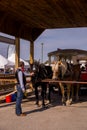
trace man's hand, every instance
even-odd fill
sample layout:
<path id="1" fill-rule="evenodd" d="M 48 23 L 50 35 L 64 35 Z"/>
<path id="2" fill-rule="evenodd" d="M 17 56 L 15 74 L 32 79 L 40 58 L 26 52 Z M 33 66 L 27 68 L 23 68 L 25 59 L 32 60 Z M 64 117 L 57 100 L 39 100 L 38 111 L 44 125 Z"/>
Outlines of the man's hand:
<path id="1" fill-rule="evenodd" d="M 25 93 L 25 89 L 22 89 L 23 93 Z"/>
<path id="2" fill-rule="evenodd" d="M 30 74 L 31 76 L 34 75 L 34 72 L 31 72 Z"/>

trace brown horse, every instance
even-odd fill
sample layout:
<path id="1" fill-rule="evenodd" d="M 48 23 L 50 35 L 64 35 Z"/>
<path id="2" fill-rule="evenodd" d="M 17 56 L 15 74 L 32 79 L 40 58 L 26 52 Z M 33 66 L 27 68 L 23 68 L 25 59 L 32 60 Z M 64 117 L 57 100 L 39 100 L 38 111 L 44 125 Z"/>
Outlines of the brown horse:
<path id="1" fill-rule="evenodd" d="M 80 72 L 80 65 L 79 64 L 77 65 L 69 66 L 69 64 L 68 64 L 64 61 L 57 61 L 52 68 L 53 74 L 52 80 L 53 79 L 68 81 L 77 80 L 75 81 L 79 80 Z M 74 95 L 74 89 L 72 88 L 74 88 L 72 84 L 68 83 L 61 83 L 60 81 L 59 85 L 61 90 L 62 96 L 62 103 L 68 105 L 70 105 L 73 99 Z M 76 96 L 75 95 L 76 99 L 77 101 L 78 99 L 78 95 L 79 85 L 77 85 L 76 89 L 77 87 Z M 66 92 L 67 98 L 65 95 L 65 85 L 66 87 Z"/>

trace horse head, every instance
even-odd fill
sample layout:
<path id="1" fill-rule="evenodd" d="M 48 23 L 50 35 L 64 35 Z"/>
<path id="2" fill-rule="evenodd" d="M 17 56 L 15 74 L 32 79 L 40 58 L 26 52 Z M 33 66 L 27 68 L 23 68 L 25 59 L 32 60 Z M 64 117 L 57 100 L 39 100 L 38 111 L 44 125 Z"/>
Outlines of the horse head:
<path id="1" fill-rule="evenodd" d="M 34 77 L 36 82 L 38 82 L 42 80 L 43 79 L 47 78 L 47 71 L 45 65 L 42 63 L 35 61 L 33 65 Z"/>
<path id="2" fill-rule="evenodd" d="M 62 63 L 59 61 L 55 61 L 52 67 L 53 74 L 52 79 L 59 79 L 62 75 Z"/>
<path id="3" fill-rule="evenodd" d="M 71 75 L 71 71 L 67 63 L 68 62 L 62 61 L 58 61 L 53 65 L 52 69 L 53 73 L 53 75 L 52 79 L 64 79 L 65 77 L 69 77 Z"/>
<path id="4" fill-rule="evenodd" d="M 42 63 L 41 65 L 40 63 L 39 70 L 39 75 L 41 78 L 42 79 L 46 79 L 48 77 L 48 73 L 45 65 Z"/>

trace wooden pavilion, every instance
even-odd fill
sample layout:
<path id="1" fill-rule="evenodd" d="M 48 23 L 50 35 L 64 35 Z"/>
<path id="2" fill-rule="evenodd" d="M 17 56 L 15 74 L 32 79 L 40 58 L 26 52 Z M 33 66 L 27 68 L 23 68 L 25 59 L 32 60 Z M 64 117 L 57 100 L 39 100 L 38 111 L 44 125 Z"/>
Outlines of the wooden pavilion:
<path id="1" fill-rule="evenodd" d="M 20 54 L 20 38 L 22 38 L 30 41 L 30 62 L 32 65 L 34 58 L 34 42 L 38 37 L 45 29 L 60 28 L 68 28 L 83 27 L 87 27 L 87 0 L 33 0 L 35 1 L 29 0 L 0 0 L 0 32 L 15 36 L 16 54 L 16 67 L 18 66 Z"/>
<path id="2" fill-rule="evenodd" d="M 78 59 L 79 61 L 82 60 L 86 60 L 87 62 L 87 51 L 86 50 L 74 49 L 60 49 L 58 48 L 57 50 L 52 52 L 48 53 L 49 63 L 50 65 L 52 61 L 52 57 L 54 61 L 55 60 L 56 60 L 64 58 L 65 60 L 69 59 L 67 60 L 72 61 L 76 63 Z"/>

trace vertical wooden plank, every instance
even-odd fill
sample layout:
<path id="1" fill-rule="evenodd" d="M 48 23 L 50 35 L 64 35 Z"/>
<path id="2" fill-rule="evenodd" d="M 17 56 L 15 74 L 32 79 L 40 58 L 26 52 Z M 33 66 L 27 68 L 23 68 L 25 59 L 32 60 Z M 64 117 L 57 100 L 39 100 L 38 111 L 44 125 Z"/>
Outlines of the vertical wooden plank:
<path id="1" fill-rule="evenodd" d="M 18 68 L 20 57 L 20 38 L 17 38 L 16 36 L 15 41 L 15 68 Z"/>
<path id="2" fill-rule="evenodd" d="M 30 64 L 31 66 L 34 62 L 34 42 L 32 41 L 30 41 Z M 31 67 L 31 69 L 32 69 L 32 68 Z"/>

